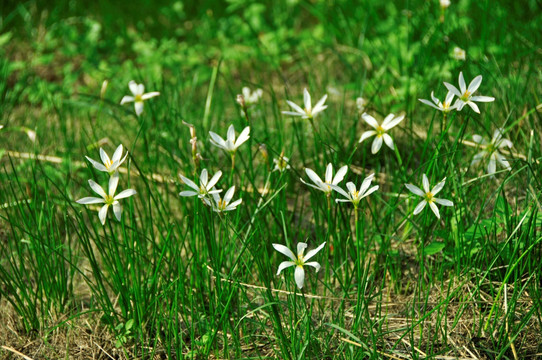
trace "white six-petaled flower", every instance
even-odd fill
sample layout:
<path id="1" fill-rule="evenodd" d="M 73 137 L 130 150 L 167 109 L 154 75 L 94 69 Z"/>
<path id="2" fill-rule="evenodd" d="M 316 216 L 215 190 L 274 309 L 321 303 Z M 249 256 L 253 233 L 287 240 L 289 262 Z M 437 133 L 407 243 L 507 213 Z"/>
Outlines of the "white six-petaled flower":
<path id="1" fill-rule="evenodd" d="M 240 146 L 249 139 L 250 127 L 246 126 L 236 139 L 234 126 L 230 125 L 227 132 L 227 139 L 225 140 L 217 134 L 209 130 L 209 134 L 211 137 L 211 143 L 216 146 L 223 149 L 231 154 L 235 153 L 238 147 Z"/>
<path id="2" fill-rule="evenodd" d="M 273 162 L 275 165 L 273 171 L 278 171 L 282 173 L 283 172 L 291 168 L 289 164 L 289 158 L 284 156 L 282 152 L 279 158 L 275 158 L 274 157 Z"/>
<path id="3" fill-rule="evenodd" d="M 430 101 L 425 99 L 419 99 L 419 101 L 436 109 L 445 113 L 447 113 L 457 108 L 458 104 L 457 102 L 453 105 L 451 105 L 452 102 L 455 95 L 450 91 L 448 92 L 444 101 L 445 102 L 442 102 L 434 96 L 434 92 L 432 90 L 431 94 L 431 98 L 433 102 Z"/>
<path id="4" fill-rule="evenodd" d="M 299 242 L 297 245 L 297 256 L 289 249 L 285 246 L 280 244 L 272 244 L 274 249 L 291 259 L 291 261 L 285 261 L 279 264 L 277 275 L 280 275 L 281 271 L 292 266 L 296 266 L 294 275 L 296 283 L 299 289 L 302 289 L 304 285 L 305 274 L 304 265 L 315 267 L 317 273 L 321 267 L 318 262 L 306 262 L 316 254 L 324 247 L 326 242 L 323 243 L 315 249 L 308 251 L 305 256 L 303 251 L 307 248 L 307 244 L 303 242 Z"/>
<path id="5" fill-rule="evenodd" d="M 461 111 L 464 105 L 469 105 L 475 113 L 480 113 L 479 109 L 475 102 L 491 102 L 495 100 L 495 97 L 483 96 L 473 96 L 472 94 L 478 89 L 481 84 L 482 80 L 482 75 L 476 76 L 470 83 L 467 88 L 462 72 L 460 72 L 459 77 L 459 89 L 450 83 L 444 82 L 445 87 L 451 92 L 459 98 L 456 100 L 457 110 Z"/>
<path id="6" fill-rule="evenodd" d="M 289 100 L 287 100 L 288 105 L 293 108 L 294 111 L 282 111 L 283 114 L 286 115 L 302 117 L 302 119 L 312 119 L 321 112 L 327 108 L 327 105 L 324 104 L 327 98 L 327 94 L 322 97 L 313 108 L 311 102 L 311 97 L 307 89 L 305 87 L 304 92 L 304 109 L 299 106 L 293 102 Z"/>
<path id="7" fill-rule="evenodd" d="M 372 174 L 365 178 L 360 187 L 357 191 L 355 184 L 352 182 L 348 182 L 346 185 L 348 192 L 337 186 L 333 186 L 333 189 L 345 197 L 345 199 L 336 199 L 336 202 L 351 202 L 354 206 L 357 209 L 361 200 L 365 197 L 369 195 L 378 190 L 379 186 L 380 185 L 376 185 L 370 188 L 372 181 L 374 180 L 375 174 Z"/>
<path id="8" fill-rule="evenodd" d="M 109 182 L 108 193 L 105 192 L 103 188 L 92 180 L 88 180 L 89 184 L 93 191 L 101 197 L 86 197 L 75 201 L 80 204 L 96 204 L 103 203 L 104 205 L 99 211 L 99 218 L 103 226 L 105 223 L 108 209 L 110 205 L 113 206 L 113 211 L 116 218 L 119 222 L 121 220 L 122 208 L 119 202 L 119 200 L 136 194 L 136 191 L 132 189 L 128 189 L 120 192 L 119 194 L 115 195 L 119 179 L 118 171 L 116 172 L 110 177 Z"/>
<path id="9" fill-rule="evenodd" d="M 263 95 L 263 90 L 261 89 L 257 89 L 253 91 L 251 91 L 249 87 L 243 87 L 242 89 L 242 93 L 246 105 L 249 106 L 256 104 L 260 99 Z"/>
<path id="10" fill-rule="evenodd" d="M 394 145 L 393 140 L 389 134 L 387 134 L 387 131 L 399 124 L 404 118 L 404 115 L 396 117 L 394 114 L 390 114 L 383 120 L 382 124 L 378 124 L 377 120 L 369 114 L 365 113 L 362 116 L 365 122 L 376 130 L 365 131 L 361 136 L 359 142 L 360 143 L 372 136 L 376 136 L 372 144 L 371 150 L 374 155 L 380 150 L 383 140 L 390 149 L 394 150 Z"/>
<path id="11" fill-rule="evenodd" d="M 331 194 L 334 185 L 338 185 L 344 178 L 347 172 L 348 168 L 346 165 L 340 168 L 337 172 L 333 178 L 333 167 L 330 162 L 327 166 L 325 176 L 325 182 L 312 170 L 306 167 L 305 172 L 315 185 L 305 182 L 301 177 L 300 179 L 303 183 L 318 190 L 322 191 L 327 194 Z"/>
<path id="12" fill-rule="evenodd" d="M 111 174 L 115 172 L 126 159 L 128 155 L 128 151 L 123 158 L 122 155 L 123 151 L 123 147 L 121 143 L 116 149 L 111 159 L 106 152 L 100 147 L 100 156 L 102 163 L 100 163 L 92 159 L 85 155 L 86 158 L 97 170 Z"/>
<path id="13" fill-rule="evenodd" d="M 420 213 L 425 207 L 428 204 L 435 215 L 440 219 L 439 211 L 435 203 L 445 206 L 453 206 L 453 202 L 449 201 L 450 200 L 436 198 L 434 197 L 437 193 L 441 191 L 445 184 L 446 177 L 434 187 L 430 190 L 430 185 L 427 176 L 423 173 L 423 191 L 415 185 L 409 184 L 405 184 L 408 190 L 409 190 L 416 195 L 423 197 L 423 201 L 418 204 L 414 210 L 413 214 L 416 215 Z"/>
<path id="14" fill-rule="evenodd" d="M 215 192 L 211 194 L 214 202 L 211 202 L 207 197 L 203 198 L 204 202 L 209 206 L 216 212 L 222 213 L 223 212 L 235 210 L 237 206 L 242 203 L 242 199 L 239 199 L 231 203 L 235 190 L 235 186 L 231 186 L 226 192 L 223 199 Z"/>
<path id="15" fill-rule="evenodd" d="M 203 169 L 199 179 L 200 183 L 199 187 L 196 183 L 182 175 L 179 175 L 182 181 L 188 186 L 195 191 L 183 191 L 178 194 L 183 197 L 198 196 L 199 198 L 203 198 L 209 195 L 215 194 L 221 192 L 222 190 L 213 189 L 223 173 L 219 170 L 209 181 L 209 177 L 207 169 Z"/>
<path id="16" fill-rule="evenodd" d="M 489 143 L 479 135 L 473 135 L 473 141 L 482 147 L 482 151 L 475 155 L 472 161 L 471 165 L 475 165 L 485 158 L 489 158 L 488 170 L 488 174 L 494 174 L 496 171 L 496 164 L 498 163 L 510 171 L 511 167 L 506 157 L 498 151 L 506 147 L 511 148 L 513 145 L 511 141 L 507 139 L 503 139 L 503 128 L 495 130 L 491 141 Z"/>
<path id="17" fill-rule="evenodd" d="M 124 96 L 121 101 L 121 105 L 126 104 L 124 103 L 134 102 L 135 110 L 137 116 L 140 116 L 143 110 L 144 105 L 144 101 L 161 94 L 158 92 L 143 93 L 145 89 L 143 84 L 138 84 L 133 80 L 129 82 L 129 88 L 133 95 L 134 96 Z"/>

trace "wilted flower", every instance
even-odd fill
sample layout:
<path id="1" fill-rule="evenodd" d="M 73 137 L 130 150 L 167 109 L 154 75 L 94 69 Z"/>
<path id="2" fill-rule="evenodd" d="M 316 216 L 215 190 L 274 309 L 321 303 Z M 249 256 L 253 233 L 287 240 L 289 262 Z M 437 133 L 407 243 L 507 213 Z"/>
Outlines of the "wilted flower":
<path id="1" fill-rule="evenodd" d="M 371 182 L 374 180 L 375 174 L 372 174 L 365 178 L 361 185 L 359 190 L 357 190 L 355 184 L 352 182 L 348 182 L 346 185 L 348 192 L 337 186 L 333 186 L 333 189 L 345 197 L 345 199 L 336 199 L 336 202 L 350 202 L 354 205 L 355 209 L 357 209 L 361 200 L 365 197 L 371 194 L 376 191 L 380 187 L 377 185 L 370 188 Z"/>
<path id="2" fill-rule="evenodd" d="M 305 108 L 304 109 L 299 106 L 291 101 L 287 100 L 288 105 L 296 111 L 282 111 L 282 113 L 286 115 L 297 116 L 304 118 L 302 119 L 307 119 L 312 120 L 319 113 L 326 109 L 328 105 L 324 105 L 327 98 L 327 94 L 323 96 L 313 108 L 311 104 L 311 97 L 307 89 L 305 87 L 304 92 L 304 104 Z"/>
<path id="3" fill-rule="evenodd" d="M 200 198 L 204 198 L 205 196 L 215 194 L 221 192 L 222 190 L 213 189 L 223 173 L 219 170 L 209 181 L 207 169 L 203 169 L 199 179 L 200 183 L 199 187 L 196 183 L 182 175 L 179 175 L 182 181 L 188 186 L 195 191 L 183 191 L 178 194 L 181 196 L 186 197 L 193 196 L 197 196 Z"/>
<path id="4" fill-rule="evenodd" d="M 127 152 L 123 158 L 122 156 L 123 148 L 122 144 L 118 146 L 113 155 L 110 159 L 108 155 L 101 147 L 100 150 L 100 157 L 103 164 L 100 163 L 92 159 L 87 156 L 85 156 L 88 161 L 98 170 L 112 174 L 117 170 L 127 157 L 128 153 Z"/>
<path id="5" fill-rule="evenodd" d="M 250 128 L 248 126 L 243 129 L 236 140 L 234 126 L 230 125 L 227 132 L 227 140 L 225 140 L 217 134 L 211 131 L 209 131 L 211 138 L 211 143 L 216 146 L 225 150 L 231 154 L 236 152 L 237 148 L 249 139 Z"/>
<path id="6" fill-rule="evenodd" d="M 466 60 L 466 51 L 458 47 L 454 47 L 453 52 L 453 57 L 455 60 L 459 60 L 462 61 Z"/>
<path id="7" fill-rule="evenodd" d="M 434 197 L 437 193 L 441 191 L 445 184 L 446 177 L 432 189 L 430 191 L 430 185 L 427 176 L 423 173 L 423 187 L 424 191 L 414 185 L 410 184 L 405 184 L 408 190 L 415 194 L 424 198 L 415 208 L 413 214 L 416 215 L 420 213 L 425 207 L 428 204 L 436 216 L 440 219 L 439 211 L 435 203 L 445 206 L 453 206 L 453 202 L 443 199 L 436 198 Z"/>
<path id="8" fill-rule="evenodd" d="M 117 220 L 121 221 L 122 208 L 118 200 L 134 195 L 136 191 L 132 189 L 125 190 L 116 195 L 115 194 L 119 179 L 118 173 L 116 173 L 110 177 L 109 182 L 108 195 L 103 189 L 103 188 L 92 180 L 87 181 L 94 192 L 101 196 L 100 198 L 96 197 L 86 197 L 75 201 L 80 204 L 96 204 L 101 203 L 105 204 L 99 211 L 99 219 L 104 226 L 109 206 L 112 205 L 114 214 Z"/>
<path id="9" fill-rule="evenodd" d="M 325 182 L 312 170 L 308 168 L 304 169 L 306 173 L 315 185 L 306 182 L 300 178 L 303 183 L 311 187 L 324 192 L 329 195 L 333 190 L 332 186 L 337 185 L 343 180 L 349 168 L 346 165 L 340 168 L 336 174 L 333 178 L 333 167 L 330 162 L 327 166 L 325 176 Z"/>
<path id="10" fill-rule="evenodd" d="M 231 186 L 226 192 L 223 199 L 215 191 L 211 194 L 214 202 L 211 202 L 207 197 L 203 198 L 204 201 L 207 205 L 212 207 L 215 212 L 223 212 L 235 210 L 238 205 L 242 203 L 242 199 L 238 199 L 230 204 L 231 199 L 232 200 L 235 190 L 235 186 Z"/>
<path id="11" fill-rule="evenodd" d="M 305 255 L 303 255 L 304 251 L 307 247 L 307 243 L 301 242 L 297 244 L 297 256 L 289 249 L 285 246 L 280 244 L 272 244 L 273 248 L 291 259 L 291 261 L 285 261 L 279 264 L 277 275 L 280 275 L 281 271 L 292 266 L 296 266 L 295 271 L 295 280 L 299 289 L 302 289 L 304 285 L 305 275 L 304 265 L 315 267 L 317 273 L 321 267 L 318 262 L 306 262 L 321 250 L 325 246 L 325 242 L 315 249 L 311 250 Z"/>
<path id="12" fill-rule="evenodd" d="M 376 135 L 371 148 L 372 153 L 375 154 L 380 150 L 383 140 L 390 149 L 394 150 L 394 146 L 393 139 L 386 132 L 397 125 L 404 119 L 404 115 L 399 116 L 397 117 L 393 114 L 389 114 L 383 121 L 381 125 L 379 125 L 375 118 L 371 116 L 366 113 L 365 112 L 362 116 L 366 123 L 373 127 L 376 130 L 367 131 L 362 134 L 360 138 L 359 143 L 372 136 Z"/>
<path id="13" fill-rule="evenodd" d="M 472 94 L 478 89 L 481 84 L 482 80 L 482 75 L 478 75 L 472 80 L 467 89 L 462 72 L 460 72 L 459 77 L 459 84 L 460 90 L 454 86 L 446 82 L 444 84 L 448 90 L 459 98 L 456 102 L 458 112 L 461 111 L 465 104 L 470 106 L 475 112 L 480 113 L 479 109 L 475 102 L 491 102 L 495 100 L 495 97 L 481 96 L 473 96 Z"/>
<path id="14" fill-rule="evenodd" d="M 496 171 L 496 164 L 498 163 L 510 171 L 511 167 L 507 159 L 498 151 L 506 147 L 511 148 L 513 145 L 511 141 L 507 139 L 503 139 L 503 129 L 498 129 L 494 131 L 492 139 L 489 143 L 479 135 L 473 135 L 473 141 L 482 147 L 482 151 L 475 155 L 472 161 L 471 165 L 475 165 L 485 158 L 489 158 L 488 170 L 488 174 L 494 174 Z"/>
<path id="15" fill-rule="evenodd" d="M 138 84 L 133 80 L 129 82 L 129 88 L 133 95 L 134 96 L 124 96 L 121 101 L 121 105 L 126 104 L 124 103 L 134 102 L 136 114 L 138 117 L 142 113 L 144 104 L 143 103 L 144 101 L 161 94 L 157 92 L 144 93 L 144 84 Z"/>
<path id="16" fill-rule="evenodd" d="M 431 98 L 433 102 L 433 104 L 431 101 L 424 99 L 419 99 L 419 101 L 436 109 L 445 113 L 447 113 L 457 108 L 458 104 L 451 105 L 452 100 L 453 102 L 454 95 L 455 94 L 450 91 L 448 92 L 444 101 L 441 104 L 440 100 L 435 97 L 433 91 L 431 93 Z"/>

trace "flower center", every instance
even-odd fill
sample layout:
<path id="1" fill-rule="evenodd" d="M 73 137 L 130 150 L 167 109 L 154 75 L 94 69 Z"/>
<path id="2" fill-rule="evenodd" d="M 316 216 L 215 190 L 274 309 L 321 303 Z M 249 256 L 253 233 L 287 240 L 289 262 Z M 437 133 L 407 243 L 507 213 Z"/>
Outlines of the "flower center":
<path id="1" fill-rule="evenodd" d="M 377 136 L 378 137 L 382 137 L 385 133 L 385 129 L 380 125 L 376 128 Z"/>
<path id="2" fill-rule="evenodd" d="M 136 102 L 143 102 L 142 95 L 135 95 L 134 100 Z"/>
<path id="3" fill-rule="evenodd" d="M 427 192 L 425 195 L 425 200 L 429 203 L 435 202 L 434 201 L 434 197 L 432 193 L 431 192 Z"/>
<path id="4" fill-rule="evenodd" d="M 111 205 L 113 204 L 114 200 L 113 196 L 109 195 L 106 195 L 105 200 L 106 204 Z"/>
<path id="5" fill-rule="evenodd" d="M 113 162 L 112 160 L 107 160 L 104 164 L 104 166 L 107 168 L 105 169 L 109 169 L 112 166 Z"/>
<path id="6" fill-rule="evenodd" d="M 302 267 L 304 264 L 304 256 L 301 254 L 300 253 L 297 257 L 296 261 L 295 262 L 296 266 L 298 266 Z"/>
<path id="7" fill-rule="evenodd" d="M 468 100 L 471 94 L 467 89 L 462 96 L 461 99 L 461 100 L 466 101 Z"/>
<path id="8" fill-rule="evenodd" d="M 226 203 L 223 199 L 219 199 L 221 200 L 218 200 L 218 202 L 217 206 L 220 211 L 224 211 L 226 207 Z"/>

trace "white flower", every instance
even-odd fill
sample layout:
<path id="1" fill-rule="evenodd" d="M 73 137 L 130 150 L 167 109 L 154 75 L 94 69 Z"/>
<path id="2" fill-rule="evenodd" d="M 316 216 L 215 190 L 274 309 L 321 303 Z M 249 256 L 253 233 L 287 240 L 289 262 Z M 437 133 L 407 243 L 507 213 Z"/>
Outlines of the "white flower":
<path id="1" fill-rule="evenodd" d="M 230 125 L 227 132 L 227 140 L 225 140 L 217 134 L 209 130 L 209 135 L 211 136 L 211 140 L 210 140 L 212 144 L 229 152 L 230 153 L 235 153 L 238 147 L 240 146 L 249 139 L 250 128 L 248 126 L 243 129 L 236 140 L 234 126 Z"/>
<path id="2" fill-rule="evenodd" d="M 358 110 L 359 113 L 363 113 L 367 104 L 367 100 L 366 100 L 362 97 L 358 97 L 356 100 L 356 106 Z"/>
<path id="3" fill-rule="evenodd" d="M 75 201 L 80 204 L 96 204 L 101 203 L 105 204 L 99 211 L 99 218 L 103 226 L 105 222 L 109 206 L 112 205 L 114 214 L 117 220 L 121 221 L 122 208 L 118 200 L 134 195 L 136 191 L 132 189 L 125 190 L 116 195 L 115 194 L 119 179 L 117 171 L 109 180 L 108 194 L 103 189 L 103 188 L 92 180 L 87 181 L 94 192 L 101 196 L 101 198 L 95 197 L 86 197 Z"/>
<path id="4" fill-rule="evenodd" d="M 365 112 L 362 116 L 366 123 L 373 127 L 376 130 L 367 131 L 362 134 L 360 138 L 359 143 L 363 142 L 363 141 L 372 136 L 376 135 L 371 148 L 372 153 L 375 154 L 380 150 L 383 140 L 389 148 L 393 150 L 394 148 L 394 144 L 392 138 L 386 132 L 397 125 L 404 119 L 404 115 L 397 117 L 393 114 L 389 114 L 383 121 L 381 125 L 379 125 L 375 118 L 371 116 L 366 113 Z"/>
<path id="5" fill-rule="evenodd" d="M 214 201 L 214 205 L 208 198 L 202 198 L 207 205 L 212 207 L 215 212 L 223 212 L 235 210 L 237 206 L 242 203 L 242 199 L 238 199 L 230 204 L 231 199 L 232 200 L 235 190 L 235 186 L 231 186 L 226 192 L 223 199 L 215 192 L 212 195 Z"/>
<path id="6" fill-rule="evenodd" d="M 129 82 L 129 88 L 133 95 L 134 96 L 124 96 L 122 99 L 120 104 L 122 105 L 129 102 L 134 102 L 136 114 L 138 117 L 142 113 L 143 109 L 143 102 L 153 97 L 160 95 L 160 93 L 156 92 L 144 93 L 144 84 L 138 84 L 133 80 Z"/>
<path id="7" fill-rule="evenodd" d="M 458 47 L 454 47 L 453 52 L 453 57 L 455 60 L 459 60 L 462 61 L 466 60 L 466 51 Z"/>
<path id="8" fill-rule="evenodd" d="M 498 129 L 494 131 L 492 139 L 489 143 L 479 135 L 473 135 L 473 141 L 483 147 L 483 150 L 474 156 L 471 165 L 474 165 L 478 163 L 483 159 L 487 157 L 489 158 L 488 170 L 488 174 L 494 174 L 496 171 L 496 164 L 498 163 L 510 171 L 511 167 L 510 164 L 506 159 L 498 150 L 506 147 L 511 148 L 513 145 L 510 140 L 502 138 L 503 134 L 503 129 Z"/>
<path id="9" fill-rule="evenodd" d="M 4 126 L 5 125 L 0 125 L 0 131 Z"/>
<path id="10" fill-rule="evenodd" d="M 305 87 L 304 92 L 304 104 L 305 108 L 304 109 L 299 106 L 291 101 L 287 100 L 288 105 L 296 111 L 281 111 L 285 115 L 298 116 L 303 118 L 301 119 L 313 119 L 319 113 L 326 109 L 328 105 L 324 105 L 327 98 L 327 94 L 323 96 L 313 108 L 311 104 L 311 97 L 307 89 Z"/>
<path id="11" fill-rule="evenodd" d="M 446 177 L 432 189 L 430 191 L 430 185 L 427 176 L 423 173 L 423 185 L 424 191 L 417 187 L 411 184 L 405 184 L 408 190 L 415 194 L 424 198 L 415 208 L 413 214 L 416 215 L 420 213 L 428 203 L 429 205 L 436 216 L 440 219 L 439 211 L 435 203 L 445 206 L 453 206 L 453 202 L 443 199 L 435 198 L 434 195 L 441 191 L 445 184 Z"/>
<path id="12" fill-rule="evenodd" d="M 249 106 L 257 103 L 263 95 L 263 90 L 261 89 L 257 89 L 252 92 L 249 87 L 242 87 L 242 92 L 246 105 Z"/>
<path id="13" fill-rule="evenodd" d="M 448 90 L 459 98 L 456 102 L 458 112 L 461 111 L 465 104 L 470 106 L 476 113 L 480 113 L 479 109 L 475 102 L 491 102 L 495 100 L 495 97 L 481 96 L 473 96 L 472 94 L 478 89 L 481 84 L 482 80 L 482 75 L 478 75 L 472 80 L 467 88 L 462 72 L 460 72 L 459 77 L 459 83 L 460 91 L 454 86 L 446 82 L 444 84 Z"/>
<path id="14" fill-rule="evenodd" d="M 300 178 L 303 183 L 318 190 L 322 191 L 327 194 L 331 194 L 332 190 L 333 190 L 332 186 L 336 185 L 342 181 L 347 172 L 348 168 L 346 165 L 340 168 L 336 174 L 333 178 L 333 167 L 330 162 L 327 166 L 325 176 L 325 182 L 312 170 L 308 168 L 304 169 L 306 173 L 315 185 L 306 182 Z"/>
<path id="15" fill-rule="evenodd" d="M 449 7 L 451 3 L 450 0 L 439 0 L 441 8 L 445 9 Z"/>
<path id="16" fill-rule="evenodd" d="M 222 190 L 213 189 L 223 173 L 219 170 L 209 181 L 207 169 L 203 169 L 199 178 L 200 184 L 199 186 L 191 180 L 187 178 L 182 175 L 179 175 L 182 181 L 188 186 L 195 191 L 183 191 L 178 194 L 184 197 L 194 196 L 198 196 L 199 198 L 203 198 L 208 195 L 210 195 L 221 192 Z"/>
<path id="17" fill-rule="evenodd" d="M 100 157 L 103 164 L 100 163 L 92 159 L 87 156 L 85 156 L 88 161 L 98 170 L 103 172 L 107 172 L 112 175 L 120 166 L 124 162 L 127 157 L 128 153 L 127 152 L 123 158 L 122 156 L 123 148 L 122 144 L 118 146 L 113 155 L 110 159 L 108 155 L 101 147 L 100 150 Z"/>
<path id="18" fill-rule="evenodd" d="M 274 158 L 273 161 L 275 165 L 273 171 L 278 171 L 282 173 L 283 172 L 291 168 L 289 164 L 289 158 L 285 157 L 282 153 L 279 157 L 280 158 Z"/>
<path id="19" fill-rule="evenodd" d="M 311 250 L 305 255 L 303 255 L 304 251 L 307 247 L 307 243 L 301 242 L 297 244 L 297 256 L 295 256 L 293 252 L 285 246 L 280 244 L 272 244 L 275 249 L 276 250 L 291 259 L 291 261 L 285 261 L 280 264 L 278 268 L 277 275 L 280 275 L 281 271 L 287 268 L 292 266 L 296 266 L 295 271 L 295 280 L 297 285 L 299 289 L 303 288 L 305 276 L 305 271 L 303 267 L 305 265 L 314 267 L 317 273 L 321 267 L 318 262 L 306 262 L 321 250 L 324 246 L 325 242 L 315 249 Z"/>
<path id="20" fill-rule="evenodd" d="M 371 183 L 376 175 L 372 174 L 365 178 L 361 185 L 359 190 L 357 190 L 355 184 L 352 182 L 347 182 L 346 186 L 348 190 L 348 193 L 341 188 L 337 186 L 333 186 L 334 191 L 335 190 L 345 197 L 347 199 L 336 199 L 336 202 L 352 202 L 356 210 L 361 200 L 365 197 L 376 191 L 379 187 L 378 185 L 374 186 L 369 189 Z"/>
<path id="21" fill-rule="evenodd" d="M 455 95 L 450 90 L 447 94 L 445 100 L 441 103 L 439 99 L 438 99 L 434 96 L 434 92 L 432 90 L 431 94 L 431 98 L 433 102 L 433 104 L 431 101 L 424 99 L 419 99 L 419 101 L 436 109 L 445 113 L 447 113 L 457 108 L 458 104 L 457 101 L 454 105 L 450 105 Z"/>

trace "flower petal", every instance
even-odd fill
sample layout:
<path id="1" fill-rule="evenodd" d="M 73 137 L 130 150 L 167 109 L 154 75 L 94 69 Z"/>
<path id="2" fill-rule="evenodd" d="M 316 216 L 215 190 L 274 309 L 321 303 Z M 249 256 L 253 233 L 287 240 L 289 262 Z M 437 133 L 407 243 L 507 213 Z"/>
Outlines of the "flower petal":
<path id="1" fill-rule="evenodd" d="M 120 203 L 119 202 L 115 202 L 113 205 L 113 212 L 118 222 L 119 221 L 120 223 L 121 219 L 122 211 L 122 207 Z"/>
<path id="2" fill-rule="evenodd" d="M 250 128 L 247 125 L 239 135 L 235 143 L 235 147 L 237 148 L 249 139 Z"/>
<path id="3" fill-rule="evenodd" d="M 472 94 L 473 93 L 478 89 L 481 84 L 482 80 L 482 75 L 479 75 L 475 77 L 470 83 L 467 90 Z"/>
<path id="4" fill-rule="evenodd" d="M 382 135 L 383 139 L 386 144 L 390 149 L 394 150 L 394 144 L 393 140 L 390 135 L 389 135 L 385 133 L 384 132 L 383 137 Z"/>
<path id="5" fill-rule="evenodd" d="M 304 264 L 306 266 L 310 266 L 315 268 L 317 273 L 321 268 L 320 264 L 317 262 L 309 262 Z"/>
<path id="6" fill-rule="evenodd" d="M 474 111 L 479 114 L 480 112 L 479 108 L 478 107 L 474 102 L 470 101 L 466 102 L 466 104 L 470 106 L 472 109 Z"/>
<path id="7" fill-rule="evenodd" d="M 382 127 L 386 130 L 388 130 L 394 127 L 400 123 L 401 122 L 402 122 L 405 116 L 403 115 L 396 117 L 389 120 L 388 123 L 384 124 L 383 122 Z"/>
<path id="8" fill-rule="evenodd" d="M 373 141 L 371 149 L 372 154 L 376 154 L 380 149 L 382 145 L 383 142 L 382 137 L 376 136 L 374 140 Z"/>
<path id="9" fill-rule="evenodd" d="M 102 225 L 104 225 L 106 220 L 107 212 L 109 206 L 110 205 L 106 204 L 99 210 L 99 218 Z"/>
<path id="10" fill-rule="evenodd" d="M 413 215 L 416 215 L 420 213 L 425 207 L 428 201 L 424 200 L 417 205 L 413 212 Z"/>
<path id="11" fill-rule="evenodd" d="M 306 110 L 310 111 L 312 110 L 311 101 L 311 97 L 307 89 L 305 87 L 303 92 L 304 98 L 304 105 Z"/>
<path id="12" fill-rule="evenodd" d="M 85 197 L 76 201 L 77 203 L 82 204 L 92 204 L 103 203 L 106 201 L 102 198 L 92 197 Z"/>
<path id="13" fill-rule="evenodd" d="M 323 242 L 322 244 L 315 249 L 313 249 L 307 252 L 307 253 L 304 257 L 304 261 L 307 261 L 315 255 L 325 246 L 326 242 Z"/>
<path id="14" fill-rule="evenodd" d="M 333 179 L 332 184 L 335 185 L 336 185 L 342 181 L 343 181 L 344 178 L 348 170 L 348 166 L 346 165 L 345 165 L 339 169 Z"/>
<path id="15" fill-rule="evenodd" d="M 130 96 L 123 96 L 123 98 L 121 100 L 120 104 L 123 105 L 129 102 L 133 102 L 135 100 L 134 97 Z"/>
<path id="16" fill-rule="evenodd" d="M 438 208 L 434 202 L 430 202 L 429 204 L 431 209 L 438 219 L 440 219 L 440 214 Z"/>
<path id="17" fill-rule="evenodd" d="M 472 101 L 479 102 L 492 102 L 496 99 L 494 97 L 484 96 L 472 96 L 471 99 Z"/>
<path id="18" fill-rule="evenodd" d="M 422 177 L 422 182 L 423 188 L 426 194 L 427 193 L 430 191 L 430 186 L 428 178 L 424 173 Z"/>
<path id="19" fill-rule="evenodd" d="M 359 143 L 360 143 L 367 139 L 368 138 L 377 134 L 377 132 L 373 130 L 369 131 L 367 131 L 362 134 L 360 138 Z"/>
<path id="20" fill-rule="evenodd" d="M 295 266 L 295 263 L 291 261 L 285 261 L 281 263 L 280 262 L 276 275 L 280 275 L 281 271 L 285 269 L 292 266 Z"/>
<path id="21" fill-rule="evenodd" d="M 366 113 L 362 113 L 362 118 L 367 124 L 376 129 L 379 125 L 375 118 L 370 115 Z"/>
<path id="22" fill-rule="evenodd" d="M 305 111 L 299 106 L 293 102 L 288 100 L 287 99 L 287 104 L 291 107 L 300 115 L 304 115 L 305 113 Z"/>
<path id="23" fill-rule="evenodd" d="M 434 198 L 434 201 L 439 204 L 445 206 L 453 206 L 453 202 L 449 200 L 444 199 Z"/>
<path id="24" fill-rule="evenodd" d="M 114 197 L 115 200 L 119 200 L 120 199 L 129 197 L 134 195 L 137 193 L 136 190 L 132 189 L 127 189 L 122 191 Z"/>
<path id="25" fill-rule="evenodd" d="M 416 195 L 421 196 L 425 196 L 425 194 L 421 189 L 416 186 L 412 184 L 405 184 L 406 188 L 410 191 Z"/>
<path id="26" fill-rule="evenodd" d="M 136 82 L 132 80 L 131 80 L 128 85 L 130 90 L 134 96 L 137 95 L 138 95 L 138 87 Z"/>
<path id="27" fill-rule="evenodd" d="M 295 270 L 295 280 L 297 285 L 299 289 L 302 289 L 304 285 L 305 273 L 305 272 L 302 266 L 297 266 Z"/>
<path id="28" fill-rule="evenodd" d="M 142 100 L 141 102 L 135 102 L 134 105 L 135 111 L 137 116 L 141 116 L 139 115 L 143 112 L 143 108 L 144 106 Z"/>
<path id="29" fill-rule="evenodd" d="M 199 187 L 196 183 L 182 175 L 179 175 L 184 184 L 195 190 L 199 193 L 200 188 Z"/>
<path id="30" fill-rule="evenodd" d="M 223 199 L 226 204 L 230 204 L 229 203 L 233 197 L 235 190 L 235 186 L 231 186 L 226 192 Z"/>
<path id="31" fill-rule="evenodd" d="M 462 95 L 462 93 L 453 85 L 449 83 L 445 82 L 443 83 L 447 89 L 455 95 L 459 97 L 463 96 Z"/>
<path id="32" fill-rule="evenodd" d="M 105 199 L 107 196 L 107 195 L 101 186 L 96 183 L 92 180 L 88 180 L 90 186 L 94 192 L 101 196 Z"/>
<path id="33" fill-rule="evenodd" d="M 275 248 L 274 249 L 286 256 L 290 258 L 291 260 L 296 261 L 296 258 L 292 251 L 285 246 L 280 244 L 273 244 L 271 245 Z"/>
<path id="34" fill-rule="evenodd" d="M 432 194 L 435 195 L 439 192 L 441 191 L 445 184 L 446 178 L 446 176 L 444 179 L 435 186 L 433 188 L 431 191 Z"/>
<path id="35" fill-rule="evenodd" d="M 297 256 L 303 255 L 304 251 L 307 247 L 308 246 L 307 243 L 303 242 L 299 242 L 297 245 Z"/>
<path id="36" fill-rule="evenodd" d="M 119 176 L 118 172 L 116 172 L 110 177 L 109 182 L 109 188 L 108 188 L 110 197 L 111 196 L 114 196 L 116 190 L 118 185 L 119 180 Z"/>
<path id="37" fill-rule="evenodd" d="M 221 177 L 222 175 L 222 171 L 219 170 L 211 179 L 208 183 L 207 182 L 206 188 L 209 189 L 213 188 Z"/>
<path id="38" fill-rule="evenodd" d="M 107 172 L 108 170 L 104 165 L 92 159 L 87 156 L 85 156 L 88 161 L 93 165 L 93 167 L 100 171 Z"/>
<path id="39" fill-rule="evenodd" d="M 160 92 L 148 92 L 150 93 L 143 94 L 141 97 L 142 100 L 147 100 L 149 99 L 160 95 Z"/>
<path id="40" fill-rule="evenodd" d="M 322 183 L 322 181 L 320 177 L 311 169 L 307 168 L 305 168 L 305 171 L 307 175 L 314 183 L 318 185 L 318 184 Z"/>

